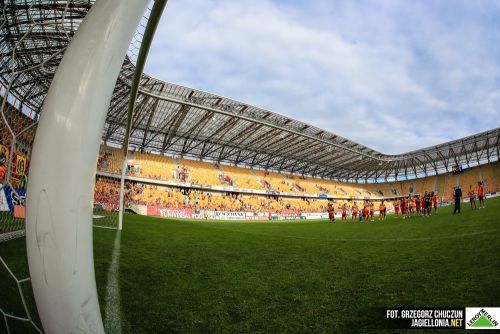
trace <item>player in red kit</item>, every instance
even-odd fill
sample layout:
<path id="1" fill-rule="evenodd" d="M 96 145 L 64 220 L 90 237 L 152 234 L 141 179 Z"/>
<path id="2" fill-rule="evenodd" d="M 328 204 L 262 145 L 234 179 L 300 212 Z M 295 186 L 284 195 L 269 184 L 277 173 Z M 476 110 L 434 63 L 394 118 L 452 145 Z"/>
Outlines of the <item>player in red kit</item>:
<path id="1" fill-rule="evenodd" d="M 367 201 L 365 201 L 364 206 L 363 212 L 363 216 L 365 220 L 365 222 L 369 220 L 369 202 Z"/>
<path id="2" fill-rule="evenodd" d="M 434 210 L 434 214 L 437 214 L 438 204 L 438 200 L 437 191 L 435 194 L 433 191 L 432 195 L 432 199 Z"/>
<path id="3" fill-rule="evenodd" d="M 352 211 L 351 220 L 355 220 L 357 219 L 358 211 L 358 207 L 356 202 L 355 201 L 352 207 Z"/>
<path id="4" fill-rule="evenodd" d="M 479 202 L 480 207 L 478 208 L 485 208 L 484 197 L 484 189 L 483 182 L 478 182 L 478 190 L 477 190 Z"/>
<path id="5" fill-rule="evenodd" d="M 379 220 L 385 219 L 386 208 L 385 207 L 384 201 L 382 201 L 379 206 Z"/>
<path id="6" fill-rule="evenodd" d="M 421 213 L 421 200 L 419 196 L 418 195 L 415 199 L 415 203 L 416 211 L 417 215 L 420 215 Z"/>
<path id="7" fill-rule="evenodd" d="M 415 205 L 414 199 L 410 196 L 409 197 L 407 203 L 407 208 L 409 215 L 412 215 L 414 211 Z"/>
<path id="8" fill-rule="evenodd" d="M 396 199 L 393 203 L 395 212 L 395 219 L 398 219 L 399 217 L 400 205 L 400 201 Z"/>
<path id="9" fill-rule="evenodd" d="M 477 209 L 476 203 L 475 200 L 475 193 L 472 187 L 472 185 L 470 185 L 470 188 L 468 192 L 471 208 L 472 209 Z"/>
<path id="10" fill-rule="evenodd" d="M 402 198 L 401 201 L 401 210 L 402 218 L 404 219 L 406 218 L 407 208 L 407 202 L 405 198 Z"/>
<path id="11" fill-rule="evenodd" d="M 373 201 L 369 203 L 371 204 L 369 206 L 370 210 L 370 216 L 372 223 L 374 220 L 374 216 L 375 206 Z"/>
<path id="12" fill-rule="evenodd" d="M 334 208 L 332 203 L 328 203 L 328 207 L 329 221 L 333 223 L 334 221 Z"/>

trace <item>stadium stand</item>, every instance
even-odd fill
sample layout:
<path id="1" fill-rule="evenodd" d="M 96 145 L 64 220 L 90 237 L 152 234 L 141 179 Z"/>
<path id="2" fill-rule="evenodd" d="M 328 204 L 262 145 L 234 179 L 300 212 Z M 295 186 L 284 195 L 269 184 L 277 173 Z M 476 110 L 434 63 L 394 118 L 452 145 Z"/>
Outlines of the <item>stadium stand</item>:
<path id="1" fill-rule="evenodd" d="M 234 186 L 240 188 L 261 190 L 265 190 L 267 188 L 260 183 L 257 177 L 253 171 L 247 168 L 242 167 L 238 167 L 226 165 L 219 165 L 220 171 L 221 169 L 223 177 L 229 177 L 230 183 Z"/>
<path id="2" fill-rule="evenodd" d="M 102 171 L 112 173 L 119 174 L 121 170 L 121 157 L 123 154 L 121 150 L 116 149 L 104 146 L 101 146 L 100 153 L 98 159 L 98 164 L 97 168 Z"/>
<path id="3" fill-rule="evenodd" d="M 187 180 L 192 183 L 198 184 L 209 185 L 217 185 L 221 184 L 220 177 L 221 172 L 217 169 L 215 165 L 207 162 L 185 159 L 177 159 L 180 168 L 186 170 L 187 174 Z"/>
<path id="4" fill-rule="evenodd" d="M 174 158 L 162 155 L 137 152 L 131 152 L 128 172 L 129 176 L 139 176 L 153 181 L 173 181 L 183 187 L 167 187 L 128 182 L 126 196 L 130 203 L 160 206 L 166 208 L 184 208 L 229 211 L 248 211 L 278 213 L 323 212 L 327 210 L 328 198 L 317 198 L 324 195 L 336 198 L 335 207 L 340 208 L 343 203 L 353 204 L 345 201 L 353 198 L 374 200 L 377 208 L 380 203 L 377 199 L 421 194 L 430 191 L 437 192 L 442 202 L 451 200 L 453 188 L 458 185 L 467 188 L 470 184 L 475 188 L 478 181 L 484 181 L 486 192 L 498 191 L 498 176 L 500 169 L 498 162 L 471 168 L 458 175 L 444 174 L 397 182 L 355 184 L 317 178 L 277 173 L 273 171 L 254 170 L 247 168 L 179 158 Z M 118 203 L 117 182 L 97 179 L 95 202 L 106 203 L 111 208 L 116 208 Z M 97 168 L 101 171 L 119 174 L 121 151 L 113 148 L 102 146 Z M 186 183 L 214 187 L 212 190 L 191 189 L 181 185 Z M 226 188 L 215 191 L 217 186 L 232 187 L 238 191 L 227 192 Z M 249 194 L 244 191 L 252 192 L 256 190 L 261 194 Z M 387 203 L 390 210 L 393 204 Z"/>
<path id="5" fill-rule="evenodd" d="M 145 153 L 135 152 L 132 159 L 128 162 L 128 170 L 135 176 L 141 176 L 149 179 L 166 180 L 174 180 L 172 179 L 186 180 L 180 177 L 180 173 L 175 173 L 176 166 L 171 158 L 166 156 Z"/>
<path id="6" fill-rule="evenodd" d="M 483 180 L 487 193 L 499 189 L 499 171 L 498 162 L 499 128 L 422 149 L 394 155 L 387 155 L 333 133 L 251 105 L 191 88 L 161 81 L 144 73 L 141 78 L 136 114 L 130 134 L 127 176 L 145 178 L 143 186 L 128 184 L 127 196 L 138 203 L 159 203 L 173 207 L 195 205 L 213 208 L 247 208 L 277 210 L 324 210 L 326 197 L 340 204 L 342 200 L 387 198 L 425 192 L 429 190 L 437 191 L 442 200 L 449 200 L 454 187 L 460 184 L 463 188 Z M 14 173 L 12 180 L 19 187 L 27 169 L 36 125 L 50 83 L 67 46 L 91 4 L 82 2 L 68 8 L 68 15 L 60 18 L 68 22 L 64 43 L 56 31 L 46 31 L 43 39 L 29 27 L 32 22 L 24 20 L 26 8 L 7 4 L 10 10 L 3 13 L 6 24 L 1 29 L 19 25 L 17 31 L 4 31 L 7 43 L 2 44 L 2 59 L 11 63 L 10 72 L 0 77 L 0 92 L 7 102 L 3 115 L 18 136 L 15 154 L 26 168 L 20 173 Z M 122 168 L 122 151 L 116 148 L 122 146 L 130 88 L 128 80 L 136 70 L 131 58 L 125 58 L 110 104 L 114 109 L 108 113 L 102 137 L 101 151 L 97 163 L 100 173 L 119 175 Z M 116 181 L 99 179 L 95 188 L 97 201 L 104 202 L 106 196 L 110 197 L 108 207 L 116 208 Z M 0 121 L 0 143 L 4 148 L 4 155 L 11 146 L 13 138 L 4 123 Z M 447 173 L 452 163 L 467 165 L 476 161 L 482 166 L 464 170 L 464 174 L 454 175 Z M 39 11 L 41 21 L 53 22 L 59 12 Z M 38 71 L 39 66 L 50 56 L 46 49 L 53 53 L 50 63 L 51 71 Z M 154 188 L 159 181 L 169 182 L 170 189 Z M 10 73 L 17 73 L 23 72 L 22 77 L 14 78 Z M 438 176 L 421 177 L 430 171 Z M 401 179 L 403 174 L 407 181 L 392 181 Z M 32 125 L 31 131 L 21 132 Z M 15 52 L 15 45 L 23 46 Z M 10 57 L 19 56 L 22 61 Z"/>
<path id="7" fill-rule="evenodd" d="M 230 186 L 241 189 L 256 190 L 263 190 L 283 193 L 316 195 L 325 194 L 339 198 L 371 198 L 404 196 L 410 194 L 422 194 L 426 191 L 436 191 L 445 199 L 449 199 L 454 187 L 458 185 L 465 187 L 471 185 L 476 186 L 478 181 L 484 181 L 487 190 L 496 191 L 498 187 L 498 163 L 487 164 L 465 170 L 462 174 L 454 175 L 450 173 L 397 182 L 356 184 L 288 174 L 271 171 L 253 170 L 248 168 L 180 158 L 175 159 L 164 155 L 136 152 L 130 152 L 130 158 L 128 175 L 141 177 L 154 180 L 185 182 L 210 186 Z M 121 150 L 103 146 L 98 161 L 98 167 L 100 171 L 115 173 L 121 170 Z"/>
<path id="8" fill-rule="evenodd" d="M 9 104 L 7 104 L 5 108 L 5 114 L 6 120 L 14 133 L 19 135 L 16 139 L 16 145 L 18 150 L 24 152 L 24 154 L 28 154 L 30 152 L 34 137 L 36 126 L 35 121 Z M 6 147 L 10 147 L 12 143 L 12 136 L 8 128 L 3 119 L 0 122 L 0 143 Z M 30 129 L 27 131 L 22 131 L 26 129 Z"/>
<path id="9" fill-rule="evenodd" d="M 293 190 L 286 181 L 286 179 L 280 174 L 275 172 L 271 172 L 267 171 L 257 170 L 255 174 L 262 186 L 271 191 L 282 192 L 290 192 Z"/>
<path id="10" fill-rule="evenodd" d="M 119 179 L 112 180 L 103 178 L 101 177 L 97 177 L 95 185 L 94 194 L 94 203 L 102 204 L 105 209 L 109 211 L 118 209 L 119 195 Z"/>

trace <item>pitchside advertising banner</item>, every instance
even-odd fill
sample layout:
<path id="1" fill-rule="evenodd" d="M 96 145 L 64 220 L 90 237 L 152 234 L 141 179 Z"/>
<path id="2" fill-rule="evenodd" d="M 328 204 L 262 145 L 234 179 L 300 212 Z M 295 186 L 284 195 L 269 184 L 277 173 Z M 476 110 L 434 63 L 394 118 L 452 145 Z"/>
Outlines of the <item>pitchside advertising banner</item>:
<path id="1" fill-rule="evenodd" d="M 202 210 L 200 213 L 201 216 L 207 219 L 224 220 L 268 220 L 269 218 L 267 212 L 256 212 L 258 213 L 250 212 L 240 212 L 232 211 L 234 212 L 224 211 L 218 211 Z"/>
<path id="2" fill-rule="evenodd" d="M 192 209 L 180 209 L 164 208 L 153 206 L 147 206 L 147 215 L 152 216 L 157 216 L 171 218 L 187 218 L 202 219 L 225 220 L 268 220 L 269 216 L 267 212 L 239 212 L 217 211 L 204 210 L 196 211 Z"/>
<path id="3" fill-rule="evenodd" d="M 301 216 L 302 219 L 306 219 L 310 220 L 315 219 L 328 219 L 329 217 L 328 212 L 320 212 L 316 213 L 302 213 Z"/>
<path id="4" fill-rule="evenodd" d="M 25 218 L 25 190 L 17 188 L 15 192 L 9 185 L 0 190 L 0 211 L 9 211 L 13 213 L 15 218 Z"/>
<path id="5" fill-rule="evenodd" d="M 403 308 L 380 310 L 378 319 L 374 319 L 377 328 L 402 329 L 455 329 L 500 330 L 500 307 L 467 307 L 465 308 Z M 381 321 L 377 321 L 384 317 L 386 318 Z M 369 325 L 367 323 L 368 327 L 374 327 Z"/>
<path id="6" fill-rule="evenodd" d="M 281 213 L 279 214 L 275 213 L 277 214 L 272 214 L 270 218 L 272 220 L 292 220 L 301 219 L 301 215 L 299 214 L 289 213 L 291 214 L 285 214 Z"/>
<path id="7" fill-rule="evenodd" d="M 150 216 L 156 216 L 172 218 L 193 218 L 193 216 L 194 210 L 190 209 L 179 209 L 163 208 L 152 206 L 148 206 L 147 209 L 147 215 Z"/>

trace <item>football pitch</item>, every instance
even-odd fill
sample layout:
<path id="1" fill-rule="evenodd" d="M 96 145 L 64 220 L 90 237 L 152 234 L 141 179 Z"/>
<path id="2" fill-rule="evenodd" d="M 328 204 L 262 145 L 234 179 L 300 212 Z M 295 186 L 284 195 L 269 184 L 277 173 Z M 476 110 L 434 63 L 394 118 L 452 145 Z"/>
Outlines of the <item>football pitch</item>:
<path id="1" fill-rule="evenodd" d="M 289 222 L 214 222 L 165 219 L 131 215 L 126 216 L 119 249 L 115 249 L 117 231 L 94 228 L 94 246 L 96 277 L 103 318 L 124 333 L 258 333 L 359 332 L 354 328 L 379 329 L 387 308 L 408 307 L 447 307 L 500 306 L 500 198 L 486 200 L 486 209 L 471 210 L 468 204 L 462 204 L 462 215 L 452 215 L 450 207 L 440 208 L 438 215 L 396 221 L 390 216 L 386 221 L 365 223 L 313 221 Z M 0 255 L 20 279 L 28 276 L 24 239 L 0 243 Z M 0 308 L 5 312 L 24 315 L 15 283 L 0 266 Z M 30 327 L 10 321 L 11 327 L 20 333 L 30 333 Z M 33 307 L 30 283 L 24 283 L 23 287 L 29 306 Z M 6 332 L 1 323 L 0 333 Z"/>

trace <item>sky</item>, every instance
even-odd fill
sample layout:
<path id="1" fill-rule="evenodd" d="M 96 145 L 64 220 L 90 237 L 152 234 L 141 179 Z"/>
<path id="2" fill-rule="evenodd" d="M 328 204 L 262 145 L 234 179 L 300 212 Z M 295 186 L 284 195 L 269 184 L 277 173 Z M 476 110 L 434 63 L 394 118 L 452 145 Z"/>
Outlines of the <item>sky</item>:
<path id="1" fill-rule="evenodd" d="M 145 72 L 160 79 L 227 97 L 284 115 L 335 133 L 384 153 L 397 154 L 456 139 L 500 126 L 500 1 L 438 0 L 428 1 L 288 0 L 170 0 L 167 5 L 153 42 Z"/>

